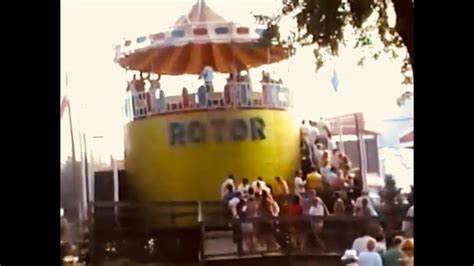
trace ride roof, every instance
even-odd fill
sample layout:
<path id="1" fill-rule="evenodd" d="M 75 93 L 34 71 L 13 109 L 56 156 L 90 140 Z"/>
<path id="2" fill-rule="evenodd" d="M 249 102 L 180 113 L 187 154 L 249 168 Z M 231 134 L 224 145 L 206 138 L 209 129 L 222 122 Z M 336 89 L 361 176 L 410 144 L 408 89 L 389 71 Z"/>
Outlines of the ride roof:
<path id="1" fill-rule="evenodd" d="M 211 9 L 203 0 L 199 0 L 191 9 L 189 13 L 180 17 L 166 32 L 161 32 L 126 40 L 121 44 L 116 46 L 116 56 L 115 61 L 125 69 L 167 75 L 199 74 L 205 66 L 211 66 L 216 72 L 229 73 L 278 62 L 289 57 L 289 49 L 279 44 L 270 44 L 262 41 L 267 29 L 246 27 L 234 22 L 229 22 Z"/>

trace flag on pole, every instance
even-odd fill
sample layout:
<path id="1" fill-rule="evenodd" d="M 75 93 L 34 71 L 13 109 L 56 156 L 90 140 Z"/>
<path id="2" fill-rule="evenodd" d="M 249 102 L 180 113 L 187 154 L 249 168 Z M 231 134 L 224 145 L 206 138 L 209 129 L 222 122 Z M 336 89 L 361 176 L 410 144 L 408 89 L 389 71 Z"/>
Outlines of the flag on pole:
<path id="1" fill-rule="evenodd" d="M 334 90 L 337 94 L 338 91 L 339 81 L 336 70 L 334 70 L 332 79 L 331 80 Z"/>

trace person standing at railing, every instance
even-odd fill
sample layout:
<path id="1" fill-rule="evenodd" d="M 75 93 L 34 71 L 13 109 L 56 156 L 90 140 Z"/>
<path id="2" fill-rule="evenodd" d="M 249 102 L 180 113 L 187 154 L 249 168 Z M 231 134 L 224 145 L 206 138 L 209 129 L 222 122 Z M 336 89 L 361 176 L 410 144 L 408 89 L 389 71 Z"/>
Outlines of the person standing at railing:
<path id="1" fill-rule="evenodd" d="M 206 89 L 207 93 L 211 93 L 214 92 L 213 85 L 214 70 L 213 69 L 211 66 L 205 66 L 201 73 L 200 72 L 199 79 L 204 79 L 204 84 L 206 87 Z"/>
<path id="2" fill-rule="evenodd" d="M 274 194 L 276 200 L 281 206 L 284 202 L 285 197 L 289 195 L 290 193 L 287 181 L 278 176 L 274 179 L 276 180 Z"/>
<path id="3" fill-rule="evenodd" d="M 352 164 L 349 159 L 348 156 L 342 153 L 341 152 L 339 159 L 340 163 L 339 168 L 340 169 L 344 172 L 344 177 L 347 178 L 349 177 L 350 172 L 352 169 Z"/>
<path id="4" fill-rule="evenodd" d="M 250 187 L 251 187 L 248 179 L 247 178 L 243 178 L 241 185 L 240 183 L 237 189 L 244 197 L 245 198 L 247 198 L 248 194 L 248 191 Z"/>
<path id="5" fill-rule="evenodd" d="M 229 204 L 234 198 L 239 197 L 242 195 L 231 186 L 233 185 L 228 184 L 226 187 L 226 192 L 223 198 L 224 203 L 229 207 L 230 206 Z"/>
<path id="6" fill-rule="evenodd" d="M 337 174 L 333 172 L 333 167 L 330 162 L 330 158 L 329 151 L 325 150 L 322 157 L 322 167 L 320 168 L 320 172 L 322 176 L 324 181 L 327 185 L 332 186 L 337 177 Z"/>
<path id="7" fill-rule="evenodd" d="M 337 170 L 337 174 L 336 177 L 331 185 L 333 190 L 337 191 L 341 191 L 345 189 L 344 188 L 348 187 L 348 185 L 344 177 L 344 172 L 341 170 Z"/>
<path id="8" fill-rule="evenodd" d="M 295 172 L 296 175 L 294 179 L 294 194 L 299 196 L 302 199 L 306 191 L 306 180 L 303 180 L 302 176 L 303 174 L 301 170 L 299 170 Z"/>
<path id="9" fill-rule="evenodd" d="M 363 198 L 362 201 L 362 206 L 360 207 L 356 207 L 356 214 L 357 216 L 366 217 L 372 217 L 372 213 L 369 204 L 369 200 L 368 202 L 367 198 Z"/>
<path id="10" fill-rule="evenodd" d="M 145 78 L 144 80 L 143 75 L 141 71 L 140 73 L 140 77 L 137 81 L 135 74 L 133 83 L 134 81 L 135 88 L 138 93 L 146 91 L 145 90 Z"/>
<path id="11" fill-rule="evenodd" d="M 274 80 L 270 85 L 271 104 L 271 107 L 279 107 L 280 105 L 279 95 L 282 85 L 282 81 L 280 78 L 280 80 L 276 82 Z"/>
<path id="12" fill-rule="evenodd" d="M 270 193 L 269 189 L 266 184 L 262 177 L 257 177 L 257 180 L 253 182 L 251 186 L 256 194 L 260 194 L 261 195 L 264 190 L 267 194 Z"/>
<path id="13" fill-rule="evenodd" d="M 270 250 L 276 250 L 280 248 L 276 240 L 275 235 L 275 225 L 272 219 L 278 216 L 280 210 L 278 204 L 270 197 L 266 191 L 263 191 L 259 207 L 259 217 L 263 219 L 263 220 L 259 222 L 258 231 L 259 239 L 262 245 L 265 249 Z"/>
<path id="14" fill-rule="evenodd" d="M 249 106 L 251 97 L 250 89 L 248 83 L 244 82 L 240 82 L 238 83 L 239 88 L 238 88 L 240 99 L 240 106 Z"/>
<path id="15" fill-rule="evenodd" d="M 244 221 L 241 225 L 243 237 L 243 241 L 248 251 L 255 251 L 257 244 L 257 238 L 254 223 L 251 221 Z M 245 220 L 254 219 L 258 217 L 258 210 L 259 206 L 258 199 L 256 199 L 253 189 L 250 187 L 248 191 L 248 195 L 246 205 L 242 208 L 245 213 Z"/>
<path id="16" fill-rule="evenodd" d="M 320 134 L 318 128 L 316 127 L 316 123 L 310 120 L 308 129 L 307 136 L 309 147 L 309 155 L 311 162 L 312 166 L 317 166 L 318 164 L 316 160 L 314 160 L 314 154 L 316 151 L 314 146 L 313 146 L 315 142 Z"/>
<path id="17" fill-rule="evenodd" d="M 159 99 L 158 103 L 159 101 L 158 107 L 160 112 L 165 112 L 167 109 L 166 102 L 166 98 L 164 90 L 160 89 L 159 92 Z"/>
<path id="18" fill-rule="evenodd" d="M 233 239 L 235 244 L 237 244 L 238 252 L 241 253 L 242 251 L 242 232 L 240 222 L 244 220 L 245 218 L 245 212 L 244 207 L 246 202 L 242 194 L 238 191 L 236 191 L 235 196 L 231 198 L 228 202 L 228 207 L 231 213 L 232 217 L 234 221 L 232 224 L 233 232 Z"/>
<path id="19" fill-rule="evenodd" d="M 229 106 L 232 105 L 233 100 L 233 94 L 234 90 L 233 87 L 235 84 L 235 80 L 234 73 L 230 73 L 225 86 L 224 89 L 224 104 L 225 106 Z"/>
<path id="20" fill-rule="evenodd" d="M 316 190 L 312 189 L 310 190 L 309 191 L 308 196 L 302 200 L 302 204 L 303 212 L 304 214 L 308 214 L 310 209 L 312 205 L 312 201 L 314 200 L 318 200 L 323 208 L 326 215 L 328 215 L 330 214 L 329 210 L 323 200 L 318 195 Z"/>
<path id="21" fill-rule="evenodd" d="M 136 74 L 134 74 L 132 80 L 127 82 L 127 86 L 126 90 L 127 92 L 136 93 L 135 83 L 136 79 Z"/>
<path id="22" fill-rule="evenodd" d="M 334 196 L 335 198 L 335 200 L 333 208 L 333 213 L 334 215 L 343 216 L 346 214 L 346 210 L 344 202 L 341 198 L 340 193 L 338 192 L 336 192 Z"/>
<path id="23" fill-rule="evenodd" d="M 129 115 L 133 118 L 138 114 L 137 109 L 138 105 L 138 101 L 137 92 L 135 85 L 136 78 L 136 74 L 134 74 L 132 80 L 128 82 L 127 89 L 127 93 L 131 100 L 131 104 L 129 105 L 131 109 L 130 111 L 131 111 Z"/>
<path id="24" fill-rule="evenodd" d="M 197 93 L 198 97 L 198 104 L 200 108 L 203 108 L 208 106 L 208 94 L 206 91 L 206 87 L 205 85 L 201 85 L 198 89 Z"/>
<path id="25" fill-rule="evenodd" d="M 362 191 L 361 195 L 360 197 L 356 199 L 356 201 L 354 205 L 354 215 L 357 215 L 358 210 L 359 210 L 364 207 L 363 206 L 364 199 L 366 199 L 368 203 L 368 206 L 371 212 L 372 217 L 373 216 L 377 216 L 377 214 L 373 206 L 373 203 L 369 196 L 369 193 L 366 191 Z"/>
<path id="26" fill-rule="evenodd" d="M 313 198 L 312 200 L 311 198 L 311 205 L 308 214 L 311 218 L 311 221 L 310 221 L 312 233 L 320 247 L 324 250 L 326 250 L 326 245 L 323 240 L 321 236 L 322 231 L 324 223 L 323 222 L 325 211 L 325 209 L 323 205 L 317 198 Z"/>
<path id="27" fill-rule="evenodd" d="M 234 219 L 239 219 L 239 214 L 242 210 L 242 208 L 239 209 L 238 207 L 240 203 L 244 203 L 244 199 L 242 194 L 238 191 L 234 191 L 232 196 L 229 196 L 230 199 L 228 201 L 228 207 L 231 212 L 233 220 Z M 244 206 L 239 206 L 242 207 Z"/>
<path id="28" fill-rule="evenodd" d="M 318 137 L 318 142 L 323 144 L 327 150 L 332 151 L 335 147 L 334 148 L 334 144 L 332 141 L 332 134 L 330 126 L 331 125 L 322 118 L 321 117 L 319 122 L 317 122 L 317 127 L 320 133 Z"/>
<path id="29" fill-rule="evenodd" d="M 154 113 L 159 111 L 158 108 L 159 104 L 156 95 L 157 90 L 160 90 L 160 83 L 159 81 L 161 77 L 161 75 L 158 75 L 158 78 L 156 79 L 151 80 L 148 75 L 148 81 L 150 82 L 149 95 L 149 108 L 150 112 Z"/>
<path id="30" fill-rule="evenodd" d="M 260 82 L 262 85 L 262 97 L 263 105 L 266 106 L 270 106 L 271 104 L 271 97 L 270 78 L 270 74 L 262 70 L 262 79 Z"/>
<path id="31" fill-rule="evenodd" d="M 228 188 L 229 186 L 232 187 L 232 190 L 235 190 L 235 185 L 234 181 L 235 181 L 233 176 L 231 173 L 225 180 L 221 186 L 221 196 L 223 200 L 224 198 L 224 197 L 227 193 L 228 192 Z"/>
<path id="32" fill-rule="evenodd" d="M 320 167 L 321 168 L 322 166 L 322 159 L 324 152 L 324 148 L 322 144 L 317 142 L 317 140 L 315 140 L 313 144 L 313 156 L 312 161 L 318 172 L 321 173 Z"/>
<path id="33" fill-rule="evenodd" d="M 330 123 L 326 121 L 321 117 L 319 122 L 317 122 L 317 126 L 319 130 L 321 136 L 331 139 L 332 138 L 332 134 L 331 130 Z"/>
<path id="34" fill-rule="evenodd" d="M 184 109 L 188 109 L 190 106 L 189 95 L 188 91 L 186 87 L 183 87 L 182 92 L 182 106 Z"/>
<path id="35" fill-rule="evenodd" d="M 306 247 L 307 232 L 305 229 L 306 227 L 304 222 L 300 220 L 292 221 L 289 224 L 290 242 L 293 248 L 302 250 Z M 301 205 L 300 199 L 297 195 L 293 196 L 291 205 L 289 206 L 288 213 L 292 218 L 301 219 L 303 213 L 303 209 Z"/>
<path id="36" fill-rule="evenodd" d="M 340 165 L 340 157 L 341 153 L 339 149 L 338 150 L 337 148 L 332 150 L 332 155 L 330 159 L 331 165 L 333 167 L 337 169 L 339 169 Z"/>

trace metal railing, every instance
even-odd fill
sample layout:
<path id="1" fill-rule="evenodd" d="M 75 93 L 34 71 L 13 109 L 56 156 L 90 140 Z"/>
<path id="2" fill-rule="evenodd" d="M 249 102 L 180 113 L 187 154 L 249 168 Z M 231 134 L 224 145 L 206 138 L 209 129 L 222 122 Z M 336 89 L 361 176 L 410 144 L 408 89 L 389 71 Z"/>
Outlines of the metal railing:
<path id="1" fill-rule="evenodd" d="M 282 216 L 271 219 L 255 218 L 243 220 L 234 220 L 230 222 L 232 229 L 232 234 L 223 234 L 215 236 L 206 237 L 205 221 L 203 224 L 203 246 L 201 252 L 201 257 L 204 260 L 222 257 L 270 256 L 304 255 L 327 256 L 342 256 L 343 251 L 351 248 L 354 240 L 360 236 L 361 228 L 369 226 L 375 228 L 376 225 L 392 223 L 399 224 L 398 228 L 393 228 L 386 231 L 386 235 L 402 234 L 401 229 L 401 222 L 408 220 L 413 222 L 413 218 L 401 216 L 397 217 L 368 217 L 329 215 L 325 216 L 314 216 L 304 215 L 299 217 L 289 216 Z M 302 249 L 291 246 L 291 238 L 294 233 L 292 227 L 297 226 L 301 226 L 300 231 L 310 244 L 315 238 L 314 231 L 312 231 L 311 224 L 317 221 L 322 222 L 323 226 L 322 230 L 318 233 L 318 237 L 327 245 L 323 248 L 311 244 Z M 259 247 L 251 249 L 245 245 L 246 239 L 248 240 L 255 236 L 259 237 L 258 227 L 262 224 L 272 225 L 273 233 L 272 237 L 276 244 L 277 248 L 267 249 Z M 215 252 L 211 254 L 206 252 L 205 241 L 223 241 L 232 239 L 234 247 L 232 252 L 227 251 L 219 253 Z M 242 227 L 248 227 L 249 223 L 252 227 L 251 231 Z"/>
<path id="2" fill-rule="evenodd" d="M 153 232 L 157 230 L 182 230 L 188 228 L 200 232 L 199 255 L 201 260 L 215 259 L 221 257 L 263 256 L 310 255 L 338 256 L 346 249 L 351 247 L 353 240 L 359 236 L 360 228 L 369 224 L 381 224 L 385 226 L 391 224 L 390 228 L 385 228 L 389 234 L 400 233 L 402 221 L 407 220 L 414 221 L 410 218 L 406 218 L 403 212 L 393 215 L 367 218 L 347 215 L 330 215 L 318 217 L 311 217 L 306 215 L 297 217 L 285 215 L 269 219 L 257 218 L 238 220 L 232 219 L 228 213 L 228 209 L 222 202 L 204 201 L 187 201 L 185 202 L 157 202 L 149 203 L 93 202 L 89 207 L 91 220 L 90 227 L 92 245 L 111 241 L 116 243 L 134 239 L 140 235 L 144 238 L 153 237 Z M 294 224 L 303 225 L 307 238 L 312 239 L 311 223 L 317 220 L 323 221 L 324 225 L 320 234 L 323 241 L 327 242 L 327 250 L 320 250 L 312 248 L 302 250 L 293 249 L 289 243 L 292 234 L 290 228 Z M 241 229 L 250 223 L 258 236 L 259 225 L 264 223 L 269 224 L 273 227 L 273 237 L 280 247 L 276 249 L 248 249 L 245 243 L 250 231 Z M 214 242 L 214 246 L 230 245 L 225 252 L 211 252 L 206 248 Z M 215 235 L 209 233 L 220 231 L 224 233 Z"/>
<path id="3" fill-rule="evenodd" d="M 151 90 L 144 92 L 128 92 L 126 98 L 124 106 L 124 110 L 127 117 L 130 121 L 158 114 L 172 113 L 208 109 L 248 108 L 261 108 L 284 109 L 291 107 L 293 104 L 292 94 L 288 88 L 279 83 L 261 83 L 262 88 L 261 92 L 254 91 L 251 84 L 247 82 L 232 82 L 227 82 L 224 92 L 207 92 L 204 85 L 195 93 L 184 94 L 180 95 L 166 96 L 159 90 Z"/>

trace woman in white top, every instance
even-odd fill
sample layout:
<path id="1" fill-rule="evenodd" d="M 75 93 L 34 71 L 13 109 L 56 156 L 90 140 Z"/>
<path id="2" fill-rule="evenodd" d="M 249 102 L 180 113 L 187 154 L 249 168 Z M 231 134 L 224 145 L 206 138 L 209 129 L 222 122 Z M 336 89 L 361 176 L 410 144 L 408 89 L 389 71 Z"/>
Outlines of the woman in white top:
<path id="1" fill-rule="evenodd" d="M 303 180 L 302 175 L 302 171 L 300 170 L 299 169 L 296 173 L 296 177 L 294 179 L 294 188 L 295 192 L 294 193 L 302 198 L 306 191 L 306 180 Z"/>
<path id="2" fill-rule="evenodd" d="M 311 218 L 311 226 L 312 232 L 318 243 L 323 250 L 325 250 L 326 246 L 324 242 L 320 236 L 323 228 L 323 224 L 324 208 L 323 206 L 318 199 L 312 199 L 311 206 L 308 212 L 308 213 Z"/>

